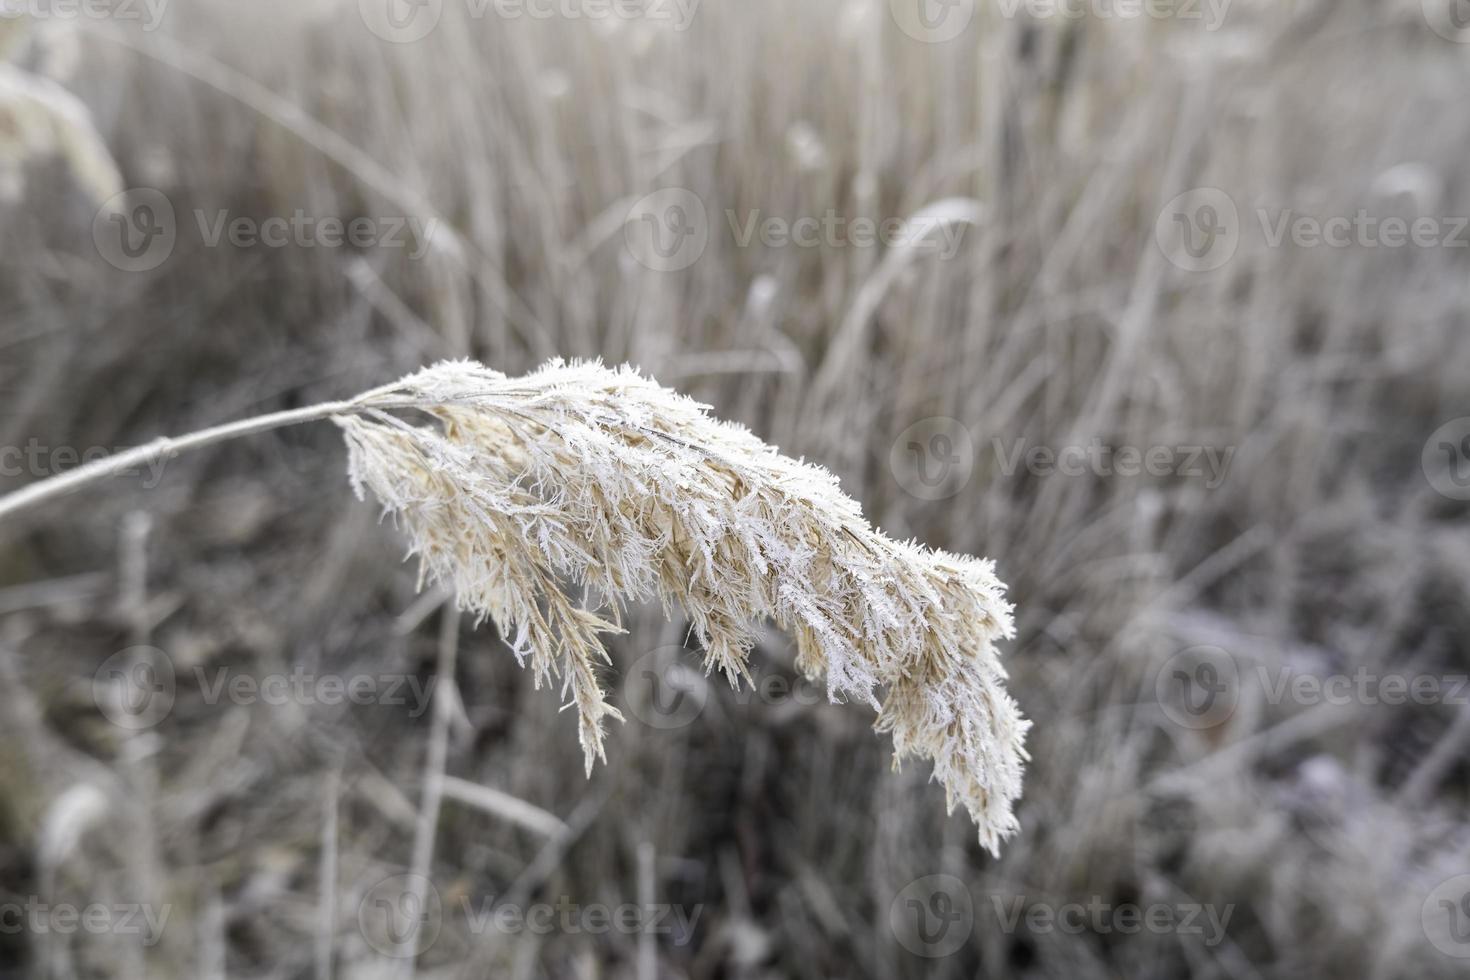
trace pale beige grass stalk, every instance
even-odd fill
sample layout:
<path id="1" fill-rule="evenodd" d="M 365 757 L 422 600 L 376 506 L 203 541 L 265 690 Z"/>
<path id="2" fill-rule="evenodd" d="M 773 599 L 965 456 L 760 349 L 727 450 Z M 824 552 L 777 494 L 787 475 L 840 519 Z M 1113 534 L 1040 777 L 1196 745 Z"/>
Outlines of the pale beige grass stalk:
<path id="1" fill-rule="evenodd" d="M 720 669 L 736 687 L 748 670 L 757 627 L 768 618 L 795 637 L 798 668 L 812 680 L 825 676 L 830 700 L 863 700 L 877 711 L 876 729 L 893 735 L 897 761 L 909 755 L 931 760 L 952 807 L 963 802 L 990 851 L 1018 827 L 1011 807 L 1021 791 L 1026 723 L 1008 694 L 994 643 L 1013 634 L 1011 611 L 991 563 L 892 540 L 873 528 L 827 470 L 784 456 L 741 427 L 714 419 L 706 407 L 626 369 L 554 361 L 526 377 L 512 378 L 471 361 L 436 365 L 354 399 L 254 419 L 146 446 L 0 498 L 0 517 L 156 456 L 280 426 L 330 417 L 343 429 L 349 450 L 349 476 L 359 496 L 374 495 L 404 532 L 421 564 L 421 580 L 452 588 L 462 609 L 496 622 L 520 662 L 530 664 L 538 686 L 556 676 L 578 715 L 587 768 L 604 755 L 604 720 L 620 718 L 598 675 L 609 659 L 598 634 L 618 632 L 625 603 L 659 600 L 669 615 L 681 609 L 704 652 L 706 671 Z M 430 424 L 416 424 L 402 416 L 422 412 Z"/>

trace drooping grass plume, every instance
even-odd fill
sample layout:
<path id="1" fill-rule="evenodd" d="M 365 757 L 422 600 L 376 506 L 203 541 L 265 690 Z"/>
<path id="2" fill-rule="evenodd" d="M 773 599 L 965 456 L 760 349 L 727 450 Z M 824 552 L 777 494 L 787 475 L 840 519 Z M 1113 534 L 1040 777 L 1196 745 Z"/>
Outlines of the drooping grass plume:
<path id="1" fill-rule="evenodd" d="M 706 407 L 625 369 L 553 361 L 528 377 L 512 378 L 472 362 L 444 362 L 403 379 L 391 394 L 425 409 L 435 423 L 418 426 L 376 409 L 336 416 L 350 447 L 350 476 L 360 496 L 371 490 L 408 536 L 424 577 L 453 589 L 464 609 L 495 620 L 523 664 L 528 660 L 539 684 L 557 674 L 578 711 L 587 767 L 604 754 L 604 719 L 622 717 L 608 702 L 597 668 L 608 657 L 597 635 L 618 630 L 622 603 L 658 598 L 668 612 L 681 608 L 704 650 L 706 670 L 720 669 L 735 686 L 746 677 L 755 627 L 767 617 L 796 637 L 799 669 L 813 679 L 825 674 L 830 698 L 865 700 L 878 710 L 877 729 L 893 735 L 897 757 L 930 758 L 953 806 L 963 802 L 991 852 L 1017 827 L 1012 807 L 1021 790 L 1026 723 L 1007 693 L 993 643 L 1012 634 L 1011 612 L 991 563 L 894 541 L 872 528 L 827 470 L 783 456 L 741 427 L 712 418 Z M 585 592 L 577 602 L 562 587 L 570 582 Z"/>
<path id="2" fill-rule="evenodd" d="M 991 563 L 892 540 L 873 528 L 827 470 L 783 456 L 742 427 L 712 418 L 707 407 L 625 369 L 558 361 L 517 379 L 469 361 L 444 362 L 352 399 L 266 415 L 155 442 L 83 466 L 0 497 L 0 519 L 135 466 L 253 433 L 332 417 L 346 434 L 351 482 L 361 498 L 371 491 L 406 534 L 421 563 L 421 579 L 451 587 L 464 610 L 494 619 L 520 661 L 531 665 L 538 687 L 557 675 L 578 712 L 587 768 L 604 755 L 604 720 L 621 718 L 600 681 L 599 665 L 609 660 L 598 634 L 616 632 L 626 602 L 659 599 L 668 615 L 682 609 L 703 649 L 707 671 L 721 670 L 734 686 L 747 679 L 756 626 L 768 618 L 796 637 L 798 669 L 814 681 L 824 675 L 831 700 L 863 700 L 878 710 L 876 729 L 893 735 L 896 763 L 909 755 L 931 760 L 952 808 L 963 802 L 991 852 L 1018 827 L 1012 808 L 1021 791 L 1027 723 L 1007 693 L 994 642 L 1013 635 L 1011 611 Z M 430 417 L 426 425 L 403 417 L 417 411 Z"/>

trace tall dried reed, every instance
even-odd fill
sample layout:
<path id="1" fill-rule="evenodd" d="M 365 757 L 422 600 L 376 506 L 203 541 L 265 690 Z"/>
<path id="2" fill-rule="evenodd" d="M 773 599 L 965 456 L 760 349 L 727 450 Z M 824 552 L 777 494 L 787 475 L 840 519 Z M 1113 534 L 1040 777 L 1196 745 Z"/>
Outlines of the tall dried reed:
<path id="1" fill-rule="evenodd" d="M 404 532 L 421 563 L 421 580 L 451 587 L 463 609 L 495 620 L 520 662 L 529 662 L 539 686 L 557 676 L 577 711 L 587 770 L 604 754 L 604 719 L 621 719 L 599 678 L 598 663 L 609 659 L 598 635 L 619 631 L 624 603 L 659 599 L 668 614 L 681 609 L 703 649 L 707 672 L 722 670 L 733 686 L 746 679 L 757 626 L 768 618 L 795 636 L 798 668 L 812 680 L 825 676 L 830 700 L 863 700 L 878 712 L 876 728 L 892 735 L 897 756 L 930 759 L 952 807 L 963 802 L 991 852 L 1018 827 L 1012 806 L 1020 794 L 1028 724 L 1006 692 L 994 643 L 1013 634 L 1011 610 L 991 563 L 892 540 L 873 528 L 827 470 L 782 455 L 742 427 L 712 418 L 707 407 L 626 369 L 556 360 L 527 376 L 513 378 L 470 361 L 447 361 L 353 399 L 258 418 L 142 447 L 0 498 L 0 517 L 155 457 L 285 425 L 331 417 L 346 433 L 351 481 L 361 498 L 371 491 Z M 427 414 L 429 424 L 414 424 L 405 415 Z"/>

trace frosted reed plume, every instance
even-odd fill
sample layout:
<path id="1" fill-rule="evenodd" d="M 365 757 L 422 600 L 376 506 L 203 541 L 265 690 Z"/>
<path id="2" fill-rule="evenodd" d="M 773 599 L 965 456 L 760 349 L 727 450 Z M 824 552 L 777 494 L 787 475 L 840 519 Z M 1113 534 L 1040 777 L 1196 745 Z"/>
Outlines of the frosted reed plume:
<path id="1" fill-rule="evenodd" d="M 453 588 L 465 610 L 494 619 L 522 664 L 529 660 L 539 686 L 557 676 L 577 709 L 588 770 L 604 753 L 604 719 L 620 719 L 598 677 L 599 662 L 608 660 L 598 634 L 618 631 L 623 603 L 659 598 L 668 614 L 682 608 L 703 648 L 707 672 L 719 668 L 734 685 L 747 678 L 756 625 L 768 618 L 797 639 L 797 667 L 813 680 L 825 673 L 831 700 L 860 699 L 878 710 L 877 730 L 893 735 L 896 762 L 909 755 L 932 760 L 952 807 L 963 802 L 992 853 L 1018 826 L 1011 807 L 1021 793 L 1026 723 L 1008 694 L 993 642 L 1013 634 L 1011 612 L 991 563 L 891 540 L 872 527 L 828 471 L 781 455 L 739 426 L 713 419 L 706 407 L 625 369 L 554 361 L 526 377 L 512 378 L 472 362 L 442 362 L 387 388 L 388 404 L 416 406 L 437 423 L 417 426 L 375 407 L 336 416 L 350 449 L 349 472 L 360 497 L 370 489 L 406 533 L 421 564 L 421 578 Z M 582 588 L 580 602 L 563 590 L 568 583 Z"/>

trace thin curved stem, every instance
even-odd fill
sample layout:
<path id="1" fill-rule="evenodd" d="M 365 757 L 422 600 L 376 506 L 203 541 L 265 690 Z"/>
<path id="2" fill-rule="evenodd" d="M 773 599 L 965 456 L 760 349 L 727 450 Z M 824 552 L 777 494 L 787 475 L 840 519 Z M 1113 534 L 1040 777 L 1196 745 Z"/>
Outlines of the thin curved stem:
<path id="1" fill-rule="evenodd" d="M 0 521 L 23 510 L 140 466 L 151 464 L 161 459 L 240 437 L 356 411 L 365 406 L 370 397 L 380 394 L 387 389 L 378 389 L 348 401 L 327 402 L 303 408 L 267 414 L 206 429 L 178 437 L 162 437 L 141 446 L 106 457 L 31 484 L 0 498 Z"/>

